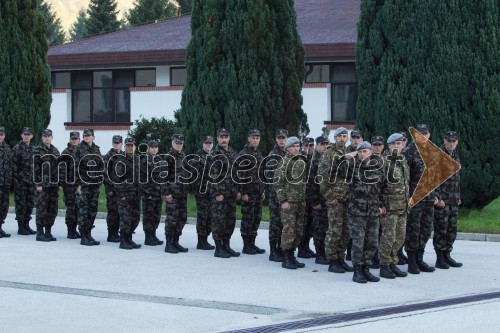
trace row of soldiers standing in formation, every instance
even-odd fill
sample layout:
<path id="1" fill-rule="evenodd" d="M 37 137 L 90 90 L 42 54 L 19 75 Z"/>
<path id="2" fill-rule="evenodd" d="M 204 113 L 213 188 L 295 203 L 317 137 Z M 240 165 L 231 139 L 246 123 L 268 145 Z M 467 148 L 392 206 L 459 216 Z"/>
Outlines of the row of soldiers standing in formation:
<path id="1" fill-rule="evenodd" d="M 3 171 L 1 191 L 2 224 L 7 214 L 9 186 L 14 185 L 18 234 L 34 234 L 29 225 L 35 192 L 37 236 L 38 241 L 54 241 L 51 231 L 57 212 L 58 185 L 63 186 L 69 239 L 81 238 L 81 244 L 89 246 L 100 244 L 91 235 L 97 211 L 100 181 L 87 181 L 80 176 L 94 172 L 88 161 L 93 159 L 96 167 L 105 160 L 106 176 L 102 178 L 106 189 L 108 241 L 120 243 L 120 249 L 140 248 L 131 238 L 139 223 L 141 198 L 146 245 L 162 245 L 155 232 L 160 222 L 162 200 L 166 199 L 165 253 L 188 252 L 179 242 L 187 216 L 187 198 L 190 186 L 194 185 L 198 214 L 197 218 L 198 249 L 210 250 L 214 248 L 207 240 L 211 232 L 215 243 L 214 256 L 224 258 L 239 256 L 229 245 L 235 226 L 237 201 L 241 199 L 243 254 L 265 253 L 254 244 L 260 222 L 264 197 L 264 179 L 275 178 L 268 190 L 271 220 L 269 233 L 270 261 L 281 262 L 284 268 L 293 269 L 305 266 L 294 257 L 295 248 L 299 248 L 298 256 L 305 258 L 316 256 L 316 263 L 328 265 L 331 272 L 340 273 L 354 271 L 353 280 L 357 282 L 378 281 L 368 270 L 376 252 L 380 261 L 380 276 L 390 278 L 407 275 L 397 268 L 399 250 L 405 243 L 410 273 L 435 270 L 423 261 L 424 248 L 434 224 L 434 246 L 437 256 L 436 267 L 462 266 L 449 256 L 456 236 L 457 208 L 460 203 L 459 177 L 457 173 L 410 210 L 408 202 L 423 172 L 424 166 L 414 142 L 406 148 L 406 138 L 397 132 L 388 138 L 389 150 L 382 155 L 393 167 L 391 176 L 398 181 L 387 181 L 388 169 L 375 168 L 370 161 L 384 149 L 382 136 L 372 137 L 372 144 L 363 141 L 360 131 L 354 130 L 349 138 L 346 128 L 339 128 L 334 133 L 334 143 L 330 144 L 327 137 L 307 138 L 301 154 L 299 138 L 288 136 L 287 130 L 277 130 L 276 145 L 266 158 L 267 169 L 260 168 L 264 155 L 259 151 L 260 132 L 252 129 L 248 134 L 248 143 L 238 155 L 229 145 L 230 133 L 225 129 L 218 130 L 216 148 L 212 137 L 206 136 L 194 162 L 188 161 L 183 151 L 183 135 L 177 134 L 172 137 L 172 148 L 167 156 L 172 160 L 164 165 L 170 178 L 167 184 L 153 181 L 141 183 L 138 177 L 131 182 L 118 182 L 112 176 L 129 173 L 138 163 L 148 164 L 148 177 L 160 179 L 163 168 L 157 168 L 158 143 L 150 140 L 146 159 L 139 161 L 132 138 L 125 138 L 125 152 L 121 150 L 123 142 L 120 136 L 113 136 L 113 147 L 102 159 L 99 147 L 95 145 L 93 129 L 83 130 L 84 141 L 80 142 L 79 132 L 71 132 L 69 145 L 62 154 L 74 157 L 79 170 L 74 183 L 54 183 L 48 178 L 40 179 L 34 187 L 33 174 L 42 174 L 43 155 L 60 155 L 52 143 L 52 131 L 43 130 L 41 145 L 31 147 L 32 129 L 27 127 L 22 132 L 22 141 L 11 151 L 3 140 L 5 129 L 0 127 L 1 167 Z M 199 176 L 208 171 L 214 175 L 233 174 L 230 169 L 236 159 L 249 161 L 238 174 L 251 182 L 237 183 L 231 175 L 215 183 L 207 183 L 208 177 Z M 442 149 L 458 162 L 456 132 L 447 132 Z M 188 163 L 196 169 L 198 177 L 192 182 L 180 181 L 188 176 Z M 352 238 L 352 268 L 345 261 L 345 254 Z M 370 172 L 379 177 L 379 181 L 374 184 L 359 176 Z M 430 137 L 428 125 L 421 124 L 417 128 L 424 136 Z M 316 254 L 308 248 L 311 237 L 314 241 Z M 0 224 L 0 237 L 7 236 Z M 33 169 L 31 162 L 34 155 L 42 157 L 34 160 Z M 354 175 L 352 181 L 347 181 L 348 173 Z M 74 171 L 68 168 L 66 175 Z M 88 163 L 79 163 L 83 158 Z"/>

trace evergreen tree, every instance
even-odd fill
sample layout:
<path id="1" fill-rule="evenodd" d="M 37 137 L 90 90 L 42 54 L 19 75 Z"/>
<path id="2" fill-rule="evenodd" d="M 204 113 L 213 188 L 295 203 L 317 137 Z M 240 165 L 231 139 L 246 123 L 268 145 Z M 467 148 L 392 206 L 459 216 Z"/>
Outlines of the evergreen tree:
<path id="1" fill-rule="evenodd" d="M 388 0 L 382 2 L 374 0 L 363 0 L 358 28 L 356 63 L 359 89 L 357 126 L 369 137 L 376 134 L 385 135 L 422 123 L 430 123 L 432 133 L 431 140 L 438 145 L 442 144 L 443 134 L 448 130 L 456 130 L 460 136 L 459 151 L 462 163 L 462 182 L 463 201 L 466 206 L 485 205 L 500 194 L 500 174 L 499 159 L 494 152 L 494 141 L 487 140 L 482 133 L 498 133 L 500 96 L 500 65 L 498 3 L 494 0 L 464 2 L 452 0 L 441 1 L 423 0 L 400 1 Z"/>
<path id="2" fill-rule="evenodd" d="M 46 36 L 46 25 L 43 17 L 37 9 L 37 0 L 28 0 L 21 2 L 14 0 L 2 0 L 0 4 L 0 98 L 0 117 L 2 124 L 7 130 L 7 139 L 12 146 L 20 140 L 19 134 L 24 126 L 34 127 L 35 137 L 39 137 L 42 130 L 48 126 L 50 119 L 51 91 L 50 82 L 50 70 L 46 62 L 48 47 Z"/>
<path id="3" fill-rule="evenodd" d="M 75 21 L 72 25 L 70 31 L 70 40 L 73 42 L 77 41 L 84 38 L 88 36 L 87 30 L 86 27 L 86 22 L 87 18 L 85 9 L 81 9 L 78 13 L 78 15 Z"/>
<path id="4" fill-rule="evenodd" d="M 61 20 L 57 16 L 56 14 L 52 12 L 52 6 L 44 0 L 38 0 L 38 9 L 44 18 L 47 25 L 47 32 L 46 34 L 49 46 L 53 45 L 62 44 L 66 41 L 66 36 L 61 24 Z"/>
<path id="5" fill-rule="evenodd" d="M 126 20 L 131 26 L 135 26 L 143 24 L 155 22 L 157 20 L 163 20 L 176 16 L 177 8 L 168 0 L 136 0 L 134 3 L 134 7 L 130 9 L 126 15 Z"/>
<path id="6" fill-rule="evenodd" d="M 192 12 L 193 0 L 177 0 L 177 2 L 179 6 L 179 13 L 180 15 L 187 14 Z"/>
<path id="7" fill-rule="evenodd" d="M 177 122 L 164 117 L 158 118 L 153 117 L 150 119 L 146 119 L 141 116 L 141 118 L 135 121 L 135 126 L 133 130 L 129 131 L 128 135 L 134 138 L 141 153 L 145 151 L 145 147 L 149 142 L 150 140 L 154 140 L 158 141 L 160 154 L 166 154 L 171 148 L 171 139 L 172 135 L 180 132 Z"/>
<path id="8" fill-rule="evenodd" d="M 120 29 L 121 23 L 117 18 L 118 11 L 116 10 L 117 6 L 116 0 L 90 0 L 89 6 L 87 10 L 87 14 L 88 16 L 86 22 L 87 35 L 92 36 L 116 31 Z"/>

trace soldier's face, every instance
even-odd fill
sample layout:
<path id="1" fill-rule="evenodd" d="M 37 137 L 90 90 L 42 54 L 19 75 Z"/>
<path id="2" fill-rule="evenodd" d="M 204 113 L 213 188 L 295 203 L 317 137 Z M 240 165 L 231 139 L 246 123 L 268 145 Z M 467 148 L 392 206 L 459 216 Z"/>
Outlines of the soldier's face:
<path id="1" fill-rule="evenodd" d="M 372 150 L 374 154 L 380 155 L 382 152 L 384 148 L 384 145 L 382 144 L 372 144 Z"/>
<path id="2" fill-rule="evenodd" d="M 218 144 L 225 149 L 229 148 L 228 147 L 229 141 L 230 141 L 230 137 L 226 135 L 222 135 L 217 137 Z"/>
<path id="3" fill-rule="evenodd" d="M 88 144 L 92 143 L 94 139 L 94 136 L 92 135 L 86 134 L 88 135 L 84 135 L 84 141 Z"/>
<path id="4" fill-rule="evenodd" d="M 368 149 L 362 149 L 358 151 L 357 150 L 358 156 L 358 158 L 365 163 L 367 163 L 369 162 L 369 158 L 372 154 L 372 150 L 367 148 Z"/>
<path id="5" fill-rule="evenodd" d="M 3 143 L 5 139 L 5 133 L 0 133 L 0 143 Z"/>
<path id="6" fill-rule="evenodd" d="M 172 141 L 172 145 L 173 149 L 180 152 L 181 151 L 182 151 L 184 144 L 184 142 L 179 141 L 175 142 L 177 141 Z"/>
<path id="7" fill-rule="evenodd" d="M 133 154 L 135 151 L 135 145 L 133 144 L 126 144 L 125 147 L 126 153 L 129 154 Z"/>
<path id="8" fill-rule="evenodd" d="M 285 142 L 286 144 L 287 137 L 281 136 L 276 138 L 276 142 L 279 148 L 280 147 L 282 150 L 285 146 Z"/>
<path id="9" fill-rule="evenodd" d="M 391 152 L 392 153 L 396 153 L 394 154 L 400 155 L 402 150 L 403 149 L 405 145 L 403 141 L 396 141 L 390 144 L 389 143 L 389 148 Z"/>
<path id="10" fill-rule="evenodd" d="M 310 144 L 304 145 L 304 149 L 307 155 L 308 153 L 308 155 L 312 154 L 315 146 L 313 142 L 312 144 Z"/>
<path id="11" fill-rule="evenodd" d="M 28 132 L 25 132 L 21 134 L 23 142 L 27 143 L 29 144 L 33 136 L 32 134 Z"/>
<path id="12" fill-rule="evenodd" d="M 334 139 L 337 145 L 341 148 L 343 148 L 346 144 L 348 140 L 348 135 L 346 134 L 341 134 L 337 136 Z"/>
<path id="13" fill-rule="evenodd" d="M 48 145 L 50 145 L 53 139 L 52 135 L 44 135 L 43 134 L 42 139 L 43 144 Z"/>
<path id="14" fill-rule="evenodd" d="M 71 138 L 70 140 L 70 144 L 73 146 L 78 145 L 80 142 L 80 138 Z"/>
<path id="15" fill-rule="evenodd" d="M 328 142 L 324 142 L 316 145 L 316 149 L 320 154 L 321 152 L 321 154 L 325 152 L 328 147 L 329 143 Z"/>
<path id="16" fill-rule="evenodd" d="M 203 143 L 203 150 L 207 152 L 211 151 L 213 148 L 213 143 L 211 142 L 207 142 Z"/>
<path id="17" fill-rule="evenodd" d="M 122 143 L 120 142 L 113 142 L 113 149 L 117 151 L 121 151 L 122 147 Z"/>
<path id="18" fill-rule="evenodd" d="M 248 140 L 250 147 L 255 148 L 257 148 L 259 146 L 260 140 L 260 136 L 251 136 L 247 138 L 249 139 Z"/>
<path id="19" fill-rule="evenodd" d="M 448 140 L 446 138 L 444 141 L 444 145 L 447 150 L 451 152 L 455 150 L 456 149 L 458 144 L 458 140 L 452 139 Z"/>
<path id="20" fill-rule="evenodd" d="M 287 149 L 289 153 L 293 156 L 299 155 L 298 154 L 300 149 L 300 145 L 301 144 L 297 143 L 295 144 L 294 144 L 288 148 Z"/>
<path id="21" fill-rule="evenodd" d="M 352 146 L 355 147 L 357 147 L 362 141 L 363 143 L 363 138 L 361 137 L 351 137 L 350 141 Z"/>
<path id="22" fill-rule="evenodd" d="M 159 147 L 148 147 L 148 153 L 152 155 L 157 155 L 159 150 Z"/>

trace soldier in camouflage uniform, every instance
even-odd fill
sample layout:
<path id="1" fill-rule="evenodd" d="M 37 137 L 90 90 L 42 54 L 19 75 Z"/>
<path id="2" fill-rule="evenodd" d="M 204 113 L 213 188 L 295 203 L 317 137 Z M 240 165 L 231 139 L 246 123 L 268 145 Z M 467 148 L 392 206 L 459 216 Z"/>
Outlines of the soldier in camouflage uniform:
<path id="1" fill-rule="evenodd" d="M 236 257 L 241 254 L 233 250 L 230 246 L 230 239 L 234 231 L 236 220 L 236 202 L 239 198 L 238 187 L 232 176 L 232 170 L 233 164 L 236 154 L 234 150 L 229 146 L 230 134 L 228 130 L 223 128 L 218 130 L 217 137 L 218 145 L 214 148 L 211 167 L 210 168 L 211 184 L 210 188 L 212 215 L 212 233 L 216 246 L 214 256 L 223 258 Z"/>
<path id="2" fill-rule="evenodd" d="M 18 223 L 18 235 L 25 235 L 36 234 L 36 232 L 30 228 L 29 223 L 34 205 L 34 186 L 32 172 L 32 153 L 33 147 L 31 143 L 33 136 L 33 130 L 29 127 L 24 127 L 22 133 L 22 139 L 12 150 L 12 170 L 16 215 L 16 219 Z"/>
<path id="3" fill-rule="evenodd" d="M 141 175 L 140 190 L 142 198 L 143 222 L 143 228 L 145 235 L 145 245 L 154 246 L 163 244 L 164 242 L 158 239 L 156 235 L 156 231 L 160 223 L 161 217 L 162 202 L 164 195 L 166 183 L 166 179 L 162 179 L 162 172 L 166 171 L 166 164 L 158 153 L 158 143 L 155 139 L 148 142 L 147 154 L 141 156 Z"/>
<path id="4" fill-rule="evenodd" d="M 423 261 L 423 257 L 426 244 L 431 235 L 434 216 L 434 204 L 438 202 L 433 191 L 415 205 L 411 209 L 407 219 L 407 225 L 405 247 L 408 257 L 408 272 L 412 274 L 419 274 L 420 271 L 427 272 L 432 272 L 436 270 Z M 410 196 L 412 196 L 425 169 L 425 165 L 415 143 L 414 141 L 402 151 L 407 161 L 410 168 Z M 429 140 L 430 134 L 428 125 L 424 124 L 419 124 L 416 129 Z M 429 143 L 426 141 L 424 145 Z"/>
<path id="5" fill-rule="evenodd" d="M 258 147 L 260 142 L 261 134 L 259 130 L 255 129 L 248 132 L 248 143 L 244 147 L 237 155 L 235 161 L 234 166 L 238 172 L 233 171 L 233 175 L 237 176 L 240 180 L 239 191 L 241 194 L 241 209 L 242 217 L 240 230 L 244 245 L 242 252 L 249 255 L 262 254 L 266 251 L 256 246 L 255 242 L 262 215 L 262 205 L 264 198 L 263 168 L 260 167 L 264 157 Z"/>
<path id="6" fill-rule="evenodd" d="M 386 181 L 384 173 L 382 157 L 376 156 L 372 156 L 371 144 L 365 140 L 357 146 L 357 151 L 346 154 L 346 158 L 350 158 L 355 157 L 354 162 L 349 167 L 352 172 L 352 180 L 349 186 L 350 195 L 348 206 L 348 220 L 350 237 L 353 241 L 352 248 L 352 260 L 354 267 L 353 281 L 357 283 L 377 282 L 381 279 L 370 273 L 369 268 L 378 246 L 379 232 L 379 216 L 385 213 L 385 206 Z"/>
<path id="7" fill-rule="evenodd" d="M 283 226 L 281 244 L 283 255 L 282 267 L 288 269 L 305 268 L 305 264 L 298 262 L 294 256 L 294 252 L 303 237 L 304 217 L 305 202 L 306 166 L 305 158 L 299 154 L 300 142 L 297 137 L 291 137 L 287 139 L 285 146 L 287 153 L 279 166 L 279 171 L 275 173 L 275 180 L 274 187 L 280 207 L 281 219 Z"/>
<path id="8" fill-rule="evenodd" d="M 104 157 L 104 161 L 106 166 L 104 182 L 106 197 L 107 214 L 106 219 L 108 233 L 107 242 L 118 243 L 121 241 L 121 237 L 118 233 L 120 226 L 120 215 L 118 211 L 118 198 L 114 187 L 117 182 L 116 163 L 118 159 L 121 159 L 120 155 L 124 155 L 122 148 L 123 137 L 119 135 L 114 135 L 112 138 L 112 143 L 113 147 L 108 151 Z"/>
<path id="9" fill-rule="evenodd" d="M 58 208 L 58 191 L 60 183 L 58 165 L 60 153 L 56 147 L 51 144 L 53 138 L 51 129 L 46 129 L 42 131 L 42 143 L 33 149 L 33 173 L 36 190 L 36 226 L 37 230 L 36 241 L 41 241 L 45 242 L 56 241 L 56 238 L 51 233 L 51 229 L 57 216 Z"/>
<path id="10" fill-rule="evenodd" d="M 67 237 L 69 239 L 76 239 L 80 238 L 80 234 L 77 232 L 78 214 L 78 207 L 76 201 L 76 194 L 75 175 L 70 173 L 74 168 L 72 155 L 75 148 L 80 142 L 80 132 L 74 131 L 70 133 L 70 141 L 67 145 L 67 147 L 62 153 L 62 157 L 65 162 L 65 165 L 61 165 L 62 170 L 61 171 L 63 191 L 63 199 L 66 207 L 65 222 L 68 230 Z"/>
<path id="11" fill-rule="evenodd" d="M 214 139 L 212 136 L 206 136 L 203 141 L 203 146 L 197 152 L 198 159 L 192 161 L 193 167 L 197 170 L 195 178 L 193 182 L 193 189 L 195 194 L 197 213 L 197 218 L 196 227 L 198 238 L 197 249 L 206 250 L 211 250 L 216 248 L 208 242 L 208 237 L 211 233 L 211 226 L 212 222 L 211 215 L 211 200 L 207 182 L 209 169 L 211 162 L 211 156 L 213 147 Z"/>
<path id="12" fill-rule="evenodd" d="M 9 194 L 12 181 L 11 151 L 10 147 L 5 141 L 5 128 L 0 126 L 0 238 L 6 238 L 11 236 L 2 229 L 2 226 L 5 222 L 7 216 L 9 205 Z"/>
<path id="13" fill-rule="evenodd" d="M 382 154 L 384 150 L 384 146 L 383 137 L 381 136 L 373 136 L 371 140 L 372 150 L 372 154 L 378 156 L 382 156 Z M 377 250 L 372 261 L 372 266 L 371 264 L 370 268 L 379 269 L 380 267 L 380 263 L 379 259 L 378 250 Z M 380 224 L 379 237 L 382 233 L 382 226 L 380 222 Z M 379 241 L 380 243 L 380 238 Z"/>
<path id="14" fill-rule="evenodd" d="M 285 143 L 289 133 L 284 129 L 277 130 L 275 138 L 276 144 L 266 158 L 266 174 L 265 174 L 268 185 L 270 217 L 269 232 L 270 253 L 269 258 L 270 261 L 281 262 L 283 261 L 283 254 L 281 251 L 281 235 L 283 226 L 281 222 L 280 212 L 280 208 L 275 191 L 274 191 L 273 187 L 268 184 L 273 182 L 274 176 L 280 161 L 282 160 L 286 153 L 285 148 Z"/>
<path id="15" fill-rule="evenodd" d="M 76 170 L 75 174 L 76 180 L 76 193 L 78 209 L 78 223 L 81 236 L 80 245 L 89 246 L 99 245 L 101 243 L 95 240 L 91 235 L 91 231 L 94 227 L 94 224 L 98 208 L 99 188 L 103 180 L 105 165 L 99 147 L 94 142 L 94 133 L 93 129 L 86 128 L 83 132 L 84 139 L 74 150 L 73 156 L 75 161 Z"/>
<path id="16" fill-rule="evenodd" d="M 172 253 L 186 252 L 189 250 L 179 244 L 179 238 L 182 234 L 182 231 L 187 220 L 187 200 L 189 191 L 188 166 L 186 156 L 183 150 L 184 138 L 183 134 L 174 134 L 172 137 L 172 147 L 167 156 L 168 182 L 165 187 L 166 207 L 167 218 L 165 224 L 166 245 L 165 252 Z"/>
<path id="17" fill-rule="evenodd" d="M 436 189 L 436 195 L 438 202 L 435 207 L 434 214 L 434 234 L 433 243 L 437 256 L 436 267 L 443 269 L 449 268 L 446 266 L 457 267 L 461 267 L 462 263 L 456 261 L 450 256 L 457 233 L 457 225 L 458 207 L 461 203 L 460 194 L 460 173 L 456 172 Z M 459 164 L 460 158 L 456 150 L 458 143 L 458 134 L 452 130 L 446 133 L 444 140 L 444 145 L 441 149 Z"/>
<path id="18" fill-rule="evenodd" d="M 344 157 L 347 151 L 345 145 L 348 139 L 347 129 L 340 127 L 334 133 L 335 144 L 329 147 L 321 157 L 318 168 L 321 194 L 325 197 L 328 217 L 328 227 L 325 240 L 325 249 L 326 257 L 329 262 L 329 271 L 336 273 L 343 273 L 354 270 L 344 260 L 344 255 L 350 238 L 347 220 L 347 205 L 349 196 L 348 192 L 347 171 L 347 162 Z"/>
<path id="19" fill-rule="evenodd" d="M 383 153 L 385 173 L 387 181 L 385 206 L 386 210 L 386 214 L 381 217 L 381 233 L 378 252 L 380 263 L 380 277 L 391 279 L 408 276 L 406 272 L 402 272 L 397 266 L 399 260 L 397 252 L 404 243 L 405 239 L 407 213 L 409 209 L 409 167 L 401 152 L 403 148 L 404 137 L 398 133 L 394 133 L 388 139 L 389 151 Z"/>
<path id="20" fill-rule="evenodd" d="M 139 181 L 140 170 L 139 169 L 139 158 L 135 153 L 135 140 L 129 137 L 125 139 L 125 154 L 117 154 L 116 161 L 116 174 L 121 176 L 119 181 L 115 183 L 113 189 L 116 193 L 120 225 L 120 242 L 119 249 L 138 249 L 142 245 L 134 243 L 132 236 L 140 221 L 140 204 Z"/>

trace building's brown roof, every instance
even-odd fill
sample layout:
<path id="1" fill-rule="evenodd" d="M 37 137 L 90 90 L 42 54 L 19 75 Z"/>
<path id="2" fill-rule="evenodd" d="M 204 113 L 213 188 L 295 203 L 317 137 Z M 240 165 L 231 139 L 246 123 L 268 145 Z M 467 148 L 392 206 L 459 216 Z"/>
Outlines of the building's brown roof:
<path id="1" fill-rule="evenodd" d="M 53 68 L 62 68 L 101 65 L 172 63 L 183 63 L 187 46 L 191 37 L 190 24 L 190 16 L 184 16 L 163 22 L 141 26 L 122 31 L 97 36 L 71 43 L 50 47 L 48 54 L 49 65 Z M 353 58 L 357 33 L 357 23 L 360 12 L 360 0 L 296 0 L 295 5 L 299 33 L 306 50 L 306 58 L 329 58 L 342 57 Z"/>

